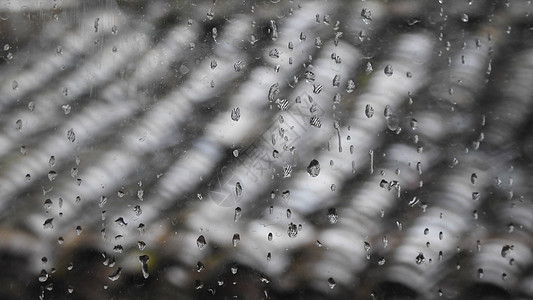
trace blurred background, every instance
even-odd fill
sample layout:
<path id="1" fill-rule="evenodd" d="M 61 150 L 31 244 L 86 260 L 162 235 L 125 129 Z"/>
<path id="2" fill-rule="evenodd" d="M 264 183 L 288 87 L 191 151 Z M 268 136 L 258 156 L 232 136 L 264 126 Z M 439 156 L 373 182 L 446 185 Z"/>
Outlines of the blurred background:
<path id="1" fill-rule="evenodd" d="M 305 1 L 49 0 L 16 0 L 0 2 L 0 299 L 533 299 L 533 190 L 531 186 L 533 155 L 533 26 L 531 1 L 407 1 Z"/>

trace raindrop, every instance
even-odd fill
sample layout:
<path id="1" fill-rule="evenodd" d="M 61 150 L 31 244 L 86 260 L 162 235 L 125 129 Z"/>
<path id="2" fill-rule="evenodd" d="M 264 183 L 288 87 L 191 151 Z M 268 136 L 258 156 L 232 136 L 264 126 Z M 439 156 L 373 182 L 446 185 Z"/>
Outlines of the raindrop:
<path id="1" fill-rule="evenodd" d="M 55 166 L 56 161 L 55 156 L 51 156 L 49 160 L 49 166 L 51 167 Z"/>
<path id="2" fill-rule="evenodd" d="M 506 257 L 510 252 L 513 248 L 513 247 L 514 246 L 506 245 L 502 247 L 501 254 L 502 257 Z"/>
<path id="3" fill-rule="evenodd" d="M 118 225 L 122 227 L 127 226 L 127 224 L 124 220 L 123 217 L 120 217 L 116 219 L 115 222 Z"/>
<path id="4" fill-rule="evenodd" d="M 464 12 L 461 16 L 461 18 L 462 22 L 467 23 L 469 20 L 469 16 L 465 13 Z"/>
<path id="5" fill-rule="evenodd" d="M 339 74 L 338 74 L 334 76 L 332 83 L 334 87 L 339 87 L 340 85 L 341 78 Z"/>
<path id="6" fill-rule="evenodd" d="M 13 90 L 17 90 L 19 86 L 18 82 L 15 80 L 13 80 L 12 83 L 12 88 Z"/>
<path id="7" fill-rule="evenodd" d="M 475 202 L 476 201 L 480 199 L 480 193 L 478 192 L 473 192 L 472 194 L 472 198 Z"/>
<path id="8" fill-rule="evenodd" d="M 320 37 L 316 37 L 315 40 L 315 45 L 317 48 L 321 48 L 322 44 L 322 41 Z"/>
<path id="9" fill-rule="evenodd" d="M 275 59 L 279 58 L 280 54 L 279 50 L 278 50 L 275 48 L 269 51 L 269 55 L 271 58 L 275 58 Z"/>
<path id="10" fill-rule="evenodd" d="M 316 177 L 319 175 L 320 171 L 320 166 L 319 162 L 315 159 L 313 159 L 309 164 L 307 168 L 307 173 L 312 177 Z"/>
<path id="11" fill-rule="evenodd" d="M 234 107 L 231 112 L 231 119 L 236 122 L 239 121 L 240 117 L 241 117 L 240 112 L 240 108 L 238 107 Z"/>
<path id="12" fill-rule="evenodd" d="M 237 233 L 236 232 L 233 236 L 232 241 L 233 248 L 234 246 L 235 248 L 240 240 L 240 235 Z"/>
<path id="13" fill-rule="evenodd" d="M 207 19 L 209 20 L 213 20 L 214 17 L 214 13 L 212 9 L 210 7 L 209 9 L 206 15 L 207 15 Z"/>
<path id="14" fill-rule="evenodd" d="M 472 184 L 475 184 L 478 178 L 477 174 L 476 173 L 472 173 L 471 176 L 471 178 L 470 179 Z"/>
<path id="15" fill-rule="evenodd" d="M 273 237 L 273 236 L 272 232 L 270 232 L 267 237 L 268 241 L 272 241 Z"/>
<path id="16" fill-rule="evenodd" d="M 82 227 L 78 225 L 77 227 L 76 225 L 76 233 L 78 236 L 81 235 L 82 231 Z"/>
<path id="17" fill-rule="evenodd" d="M 49 212 L 47 211 L 51 208 L 52 204 L 53 204 L 51 199 L 46 199 L 44 202 L 44 207 L 47 212 Z"/>
<path id="18" fill-rule="evenodd" d="M 288 231 L 287 232 L 289 237 L 291 238 L 295 238 L 297 236 L 298 232 L 297 225 L 291 222 L 288 227 Z"/>
<path id="19" fill-rule="evenodd" d="M 147 244 L 143 241 L 139 241 L 138 240 L 137 245 L 140 251 L 143 251 L 145 249 L 146 245 Z"/>
<path id="20" fill-rule="evenodd" d="M 39 276 L 39 282 L 46 282 L 48 280 L 49 276 L 49 274 L 43 269 L 42 269 Z"/>
<path id="21" fill-rule="evenodd" d="M 290 219 L 292 213 L 290 209 L 287 209 L 286 213 L 287 219 Z"/>
<path id="22" fill-rule="evenodd" d="M 364 23 L 368 25 L 372 21 L 371 12 L 368 8 L 363 8 L 361 12 L 362 19 Z"/>
<path id="23" fill-rule="evenodd" d="M 204 247 L 207 243 L 205 237 L 202 235 L 200 235 L 196 241 L 198 248 L 200 249 L 204 248 Z"/>
<path id="24" fill-rule="evenodd" d="M 35 103 L 34 101 L 30 101 L 28 104 L 28 108 L 30 111 L 34 111 L 35 107 Z"/>
<path id="25" fill-rule="evenodd" d="M 53 229 L 53 223 L 52 223 L 54 218 L 49 218 L 48 220 L 47 218 L 43 224 L 43 228 L 46 229 Z"/>
<path id="26" fill-rule="evenodd" d="M 484 275 L 484 272 L 482 268 L 480 268 L 477 270 L 478 278 L 481 279 L 482 279 Z"/>
<path id="27" fill-rule="evenodd" d="M 140 206 L 141 205 L 136 205 L 133 209 L 134 213 L 138 216 L 140 216 L 142 214 L 142 210 Z"/>
<path id="28" fill-rule="evenodd" d="M 382 266 L 384 265 L 386 261 L 384 257 L 380 257 L 382 258 L 379 258 L 378 263 L 378 265 Z"/>
<path id="29" fill-rule="evenodd" d="M 421 253 L 419 253 L 415 259 L 416 264 L 420 265 L 421 264 L 425 261 L 425 258 L 423 254 Z"/>
<path id="30" fill-rule="evenodd" d="M 52 171 L 54 170 L 50 171 L 49 170 L 48 177 L 49 181 L 52 181 L 56 179 L 57 175 L 56 171 Z"/>
<path id="31" fill-rule="evenodd" d="M 21 130 L 22 128 L 22 120 L 20 119 L 18 119 L 15 124 L 15 128 L 18 130 Z"/>
<path id="32" fill-rule="evenodd" d="M 371 248 L 370 243 L 369 244 L 366 240 L 364 243 L 364 250 L 367 252 L 369 252 Z"/>
<path id="33" fill-rule="evenodd" d="M 346 85 L 346 89 L 345 89 L 347 93 L 351 93 L 355 91 L 356 86 L 355 82 L 352 79 L 348 80 L 348 81 Z"/>
<path id="34" fill-rule="evenodd" d="M 142 255 L 140 256 L 139 257 L 139 261 L 141 265 L 141 268 L 143 276 L 146 280 L 149 276 L 148 267 L 149 256 L 147 255 Z"/>
<path id="35" fill-rule="evenodd" d="M 313 115 L 310 119 L 310 125 L 311 125 L 317 128 L 321 128 L 321 123 L 320 119 L 317 115 Z"/>
<path id="36" fill-rule="evenodd" d="M 367 118 L 372 118 L 374 114 L 374 110 L 372 106 L 369 104 L 367 104 L 365 108 L 365 114 Z"/>
<path id="37" fill-rule="evenodd" d="M 104 208 L 103 207 L 107 202 L 107 197 L 105 196 L 101 196 L 99 201 L 98 204 L 100 208 Z"/>
<path id="38" fill-rule="evenodd" d="M 74 142 L 76 138 L 76 136 L 73 130 L 73 128 L 69 129 L 67 133 L 67 137 L 70 142 Z"/>
<path id="39" fill-rule="evenodd" d="M 107 277 L 112 281 L 115 281 L 119 279 L 120 277 L 122 268 L 120 266 L 117 270 Z"/>
<path id="40" fill-rule="evenodd" d="M 234 69 L 236 72 L 240 72 L 244 67 L 244 66 L 243 62 L 239 60 L 240 61 L 237 61 L 234 65 Z"/>
<path id="41" fill-rule="evenodd" d="M 238 208 L 235 208 L 234 218 L 234 222 L 236 222 L 241 218 L 242 214 L 242 209 L 240 207 L 236 207 Z"/>
<path id="42" fill-rule="evenodd" d="M 410 125 L 412 130 L 416 130 L 418 127 L 418 122 L 417 120 L 413 118 L 412 120 L 411 118 Z"/>
<path id="43" fill-rule="evenodd" d="M 391 65 L 390 64 L 388 65 L 384 68 L 384 71 L 385 75 L 389 77 L 393 75 L 393 69 Z"/>
<path id="44" fill-rule="evenodd" d="M 328 221 L 330 224 L 334 224 L 338 222 L 339 218 L 339 217 L 335 208 L 330 208 L 329 210 L 328 208 L 328 213 L 327 217 Z"/>
<path id="45" fill-rule="evenodd" d="M 199 272 L 200 272 L 205 268 L 204 264 L 200 261 L 198 261 L 197 264 L 196 271 Z"/>
<path id="46" fill-rule="evenodd" d="M 367 75 L 368 74 L 369 74 L 373 72 L 373 67 L 371 63 L 372 62 L 367 62 L 365 71 Z"/>
<path id="47" fill-rule="evenodd" d="M 238 200 L 240 200 L 242 196 L 243 190 L 242 186 L 240 182 L 236 182 L 235 189 L 235 198 Z"/>
<path id="48" fill-rule="evenodd" d="M 335 287 L 336 283 L 334 279 L 330 277 L 328 280 L 328 282 L 330 289 L 333 289 Z"/>

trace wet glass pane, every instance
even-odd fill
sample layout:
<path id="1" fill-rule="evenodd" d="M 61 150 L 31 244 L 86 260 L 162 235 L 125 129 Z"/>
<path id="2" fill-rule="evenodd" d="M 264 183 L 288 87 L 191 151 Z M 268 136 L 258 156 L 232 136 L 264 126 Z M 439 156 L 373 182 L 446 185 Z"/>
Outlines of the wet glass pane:
<path id="1" fill-rule="evenodd" d="M 0 3 L 0 299 L 529 299 L 533 298 L 533 189 L 528 185 L 533 171 L 533 42 L 532 1 L 408 1 L 272 1 L 14 0 Z"/>

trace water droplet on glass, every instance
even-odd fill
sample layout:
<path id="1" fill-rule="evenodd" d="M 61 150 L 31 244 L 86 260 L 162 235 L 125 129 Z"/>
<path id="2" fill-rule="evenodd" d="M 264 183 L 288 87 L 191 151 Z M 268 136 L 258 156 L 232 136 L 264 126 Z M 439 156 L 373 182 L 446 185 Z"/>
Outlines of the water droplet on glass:
<path id="1" fill-rule="evenodd" d="M 480 193 L 478 192 L 473 192 L 472 194 L 472 198 L 475 202 L 476 201 L 480 199 Z"/>
<path id="2" fill-rule="evenodd" d="M 361 12 L 362 19 L 364 23 L 368 25 L 372 21 L 371 12 L 368 8 L 363 8 Z"/>
<path id="3" fill-rule="evenodd" d="M 295 238 L 297 236 L 298 232 L 297 225 L 291 222 L 288 227 L 288 231 L 287 232 L 289 237 L 291 238 Z"/>
<path id="4" fill-rule="evenodd" d="M 120 217 L 116 219 L 115 222 L 118 225 L 122 227 L 127 226 L 127 224 L 124 220 L 123 217 Z"/>
<path id="5" fill-rule="evenodd" d="M 120 266 L 117 270 L 107 277 L 112 281 L 115 281 L 119 279 L 120 277 L 122 268 Z"/>
<path id="6" fill-rule="evenodd" d="M 328 221 L 330 224 L 334 224 L 338 222 L 339 218 L 339 217 L 335 208 L 330 208 L 329 210 L 328 208 L 328 213 L 327 217 Z"/>
<path id="7" fill-rule="evenodd" d="M 268 241 L 272 241 L 273 236 L 272 232 L 270 232 L 267 237 Z"/>
<path id="8" fill-rule="evenodd" d="M 332 83 L 334 87 L 338 87 L 340 86 L 341 78 L 339 74 L 338 74 L 334 76 Z"/>
<path id="9" fill-rule="evenodd" d="M 20 130 L 22 129 L 22 121 L 23 120 L 19 119 L 15 122 L 15 129 Z"/>
<path id="10" fill-rule="evenodd" d="M 484 275 L 484 272 L 482 268 L 480 268 L 477 270 L 478 278 L 481 279 L 482 279 Z"/>
<path id="11" fill-rule="evenodd" d="M 139 257 L 139 261 L 141 265 L 141 268 L 143 276 L 146 280 L 149 276 L 148 267 L 149 256 L 147 255 L 142 255 L 140 256 Z"/>
<path id="12" fill-rule="evenodd" d="M 199 249 L 205 248 L 204 247 L 207 243 L 205 237 L 202 235 L 200 235 L 197 240 L 196 242 Z"/>
<path id="13" fill-rule="evenodd" d="M 462 22 L 467 23 L 469 20 L 469 16 L 465 13 L 464 12 L 461 16 L 461 18 Z"/>
<path id="14" fill-rule="evenodd" d="M 244 63 L 243 62 L 239 60 L 240 61 L 237 61 L 234 65 L 234 69 L 236 72 L 240 72 L 244 67 Z"/>
<path id="15" fill-rule="evenodd" d="M 12 83 L 12 88 L 13 90 L 17 90 L 19 86 L 18 82 L 15 80 L 13 80 Z"/>
<path id="16" fill-rule="evenodd" d="M 235 196 L 236 200 L 240 200 L 242 198 L 243 188 L 240 182 L 236 182 L 235 189 Z"/>
<path id="17" fill-rule="evenodd" d="M 312 177 L 316 177 L 319 175 L 320 171 L 320 166 L 319 162 L 315 159 L 313 159 L 309 164 L 307 168 L 307 173 Z"/>
<path id="18" fill-rule="evenodd" d="M 46 199 L 44 202 L 44 207 L 47 212 L 51 207 L 52 205 L 53 204 L 51 199 Z"/>
<path id="19" fill-rule="evenodd" d="M 346 89 L 345 89 L 347 93 L 351 93 L 355 91 L 356 86 L 355 82 L 352 79 L 348 80 L 348 81 L 346 85 Z"/>
<path id="20" fill-rule="evenodd" d="M 501 254 L 502 257 L 506 257 L 510 252 L 513 248 L 513 247 L 514 246 L 506 245 L 502 247 Z"/>
<path id="21" fill-rule="evenodd" d="M 382 266 L 384 265 L 386 261 L 384 257 L 380 257 L 382 258 L 379 258 L 378 263 L 378 265 Z"/>
<path id="22" fill-rule="evenodd" d="M 107 202 L 107 197 L 105 196 L 101 196 L 99 201 L 98 204 L 100 208 L 104 208 L 103 207 Z"/>
<path id="23" fill-rule="evenodd" d="M 310 119 L 310 125 L 311 125 L 317 128 L 321 128 L 321 123 L 320 119 L 317 115 L 313 115 Z"/>
<path id="24" fill-rule="evenodd" d="M 74 142 L 76 138 L 76 136 L 73 130 L 73 128 L 69 129 L 67 133 L 67 137 L 70 142 Z"/>
<path id="25" fill-rule="evenodd" d="M 390 64 L 388 65 L 384 68 L 384 71 L 385 75 L 389 77 L 393 75 L 393 69 L 391 65 Z"/>
<path id="26" fill-rule="evenodd" d="M 416 256 L 415 260 L 416 264 L 420 265 L 421 264 L 425 261 L 425 258 L 423 254 L 421 253 L 420 253 Z"/>
<path id="27" fill-rule="evenodd" d="M 336 283 L 334 279 L 330 277 L 328 280 L 328 282 L 330 289 L 333 289 L 335 287 Z"/>
<path id="28" fill-rule="evenodd" d="M 47 218 L 43 224 L 43 228 L 46 229 L 53 229 L 53 223 L 52 223 L 54 218 L 49 218 L 48 220 Z"/>
<path id="29" fill-rule="evenodd" d="M 48 279 L 49 278 L 49 274 L 43 269 L 42 269 L 39 275 L 39 282 L 46 282 Z"/>
<path id="30" fill-rule="evenodd" d="M 236 122 L 239 121 L 240 117 L 241 117 L 240 112 L 240 108 L 238 107 L 234 107 L 231 111 L 231 119 Z"/>
<path id="31" fill-rule="evenodd" d="M 367 118 L 372 118 L 374 114 L 374 110 L 372 106 L 369 104 L 367 104 L 365 108 L 365 114 Z"/>
<path id="32" fill-rule="evenodd" d="M 233 236 L 232 241 L 233 248 L 234 246 L 235 248 L 240 240 L 240 235 L 237 233 L 236 232 Z"/>

